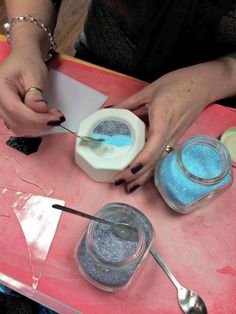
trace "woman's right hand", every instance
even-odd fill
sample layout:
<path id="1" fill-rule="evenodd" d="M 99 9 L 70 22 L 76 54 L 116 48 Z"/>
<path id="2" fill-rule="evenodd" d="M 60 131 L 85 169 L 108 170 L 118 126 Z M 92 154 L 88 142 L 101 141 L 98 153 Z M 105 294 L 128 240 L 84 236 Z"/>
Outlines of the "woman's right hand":
<path id="1" fill-rule="evenodd" d="M 36 51 L 26 51 L 25 46 L 11 51 L 10 54 L 0 66 L 0 116 L 4 121 L 8 128 L 14 132 L 18 136 L 30 136 L 47 130 L 54 126 L 59 124 L 65 120 L 62 113 L 55 109 L 49 109 L 47 104 L 40 91 L 34 90 L 25 94 L 25 91 L 31 87 L 36 87 L 44 91 L 47 85 L 48 70 L 40 54 Z"/>

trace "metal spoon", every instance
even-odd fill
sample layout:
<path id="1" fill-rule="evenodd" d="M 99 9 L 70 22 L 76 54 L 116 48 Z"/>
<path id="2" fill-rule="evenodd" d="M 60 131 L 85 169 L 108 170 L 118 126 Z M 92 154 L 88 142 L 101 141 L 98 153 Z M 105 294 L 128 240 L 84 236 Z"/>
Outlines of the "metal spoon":
<path id="1" fill-rule="evenodd" d="M 154 258 L 169 278 L 175 286 L 177 288 L 178 294 L 178 302 L 184 313 L 189 314 L 207 314 L 207 309 L 205 304 L 201 297 L 195 292 L 194 291 L 187 288 L 181 286 L 167 267 L 158 254 L 156 250 L 152 247 L 151 247 L 149 251 Z"/>
<path id="2" fill-rule="evenodd" d="M 137 242 L 138 238 L 138 233 L 136 228 L 126 223 L 121 222 L 117 223 L 118 222 L 112 222 L 92 215 L 64 206 L 57 204 L 53 204 L 52 207 L 56 209 L 57 209 L 83 217 L 88 219 L 97 221 L 101 223 L 109 225 L 112 229 L 113 233 L 123 240 L 133 242 Z"/>
<path id="3" fill-rule="evenodd" d="M 66 130 L 75 136 L 79 138 L 84 141 L 89 142 L 97 143 L 101 143 L 106 140 L 102 138 L 96 138 L 89 136 L 85 136 L 77 135 L 76 133 L 62 125 L 58 125 L 62 128 Z"/>

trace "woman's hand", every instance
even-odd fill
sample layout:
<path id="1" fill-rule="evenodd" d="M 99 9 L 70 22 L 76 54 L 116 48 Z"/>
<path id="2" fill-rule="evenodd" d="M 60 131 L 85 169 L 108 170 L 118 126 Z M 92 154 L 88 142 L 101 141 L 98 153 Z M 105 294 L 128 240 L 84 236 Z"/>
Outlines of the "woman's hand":
<path id="1" fill-rule="evenodd" d="M 147 135 L 147 141 L 143 149 L 127 168 L 118 175 L 115 182 L 116 185 L 125 184 L 127 191 L 131 193 L 153 177 L 154 168 L 158 161 L 166 154 L 165 149 L 167 145 L 174 146 L 180 138 L 207 105 L 219 99 L 224 92 L 228 93 L 225 88 L 224 84 L 221 77 L 216 76 L 222 67 L 222 61 L 218 60 L 174 71 L 165 75 L 144 88 L 121 103 L 115 106 L 117 108 L 123 108 L 135 110 L 141 106 L 145 106 L 148 112 L 149 128 Z"/>
<path id="2" fill-rule="evenodd" d="M 10 129 L 18 136 L 29 136 L 47 130 L 53 126 L 62 122 L 64 116 L 58 110 L 54 109 L 49 110 L 41 92 L 36 90 L 29 92 L 25 95 L 26 90 L 31 87 L 36 87 L 42 90 L 46 90 L 48 70 L 41 56 L 36 49 L 34 52 L 33 49 L 29 51 L 22 47 L 12 51 L 6 59 L 0 66 L 0 115 L 9 129 Z"/>

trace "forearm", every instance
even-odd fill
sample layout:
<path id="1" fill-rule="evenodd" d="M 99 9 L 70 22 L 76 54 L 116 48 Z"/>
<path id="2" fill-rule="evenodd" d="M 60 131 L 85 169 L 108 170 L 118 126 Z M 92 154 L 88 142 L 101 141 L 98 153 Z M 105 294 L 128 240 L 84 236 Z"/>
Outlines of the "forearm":
<path id="1" fill-rule="evenodd" d="M 216 102 L 218 100 L 234 96 L 236 95 L 236 59 L 230 56 L 226 56 L 219 59 L 203 64 L 203 70 L 201 76 L 203 80 L 203 87 L 205 85 L 206 92 L 207 98 L 207 102 L 210 103 Z"/>
<path id="2" fill-rule="evenodd" d="M 181 93 L 186 92 L 192 100 L 197 99 L 201 99 L 205 106 L 218 100 L 230 97 L 236 95 L 236 56 L 232 55 L 227 56 L 211 61 L 191 66 L 174 71 L 169 73 L 162 78 L 172 81 L 184 82 L 184 84 L 181 84 Z"/>
<path id="3" fill-rule="evenodd" d="M 222 76 L 218 78 L 218 86 L 215 86 L 219 89 L 216 92 L 216 97 L 218 94 L 218 97 L 213 101 L 226 98 L 231 97 L 236 95 L 236 53 L 232 53 L 232 54 L 221 58 L 218 60 L 221 64 L 223 70 L 222 72 Z"/>
<path id="4" fill-rule="evenodd" d="M 46 32 L 35 24 L 27 22 L 17 22 L 13 27 L 11 31 L 11 45 L 12 49 L 20 49 L 22 48 L 32 52 L 38 54 L 42 57 L 46 57 L 50 44 Z M 8 18 L 9 20 L 17 16 L 31 15 L 33 17 L 39 19 L 50 29 L 51 33 L 53 33 L 55 27 L 57 14 L 55 9 L 54 9 L 50 0 L 39 0 L 41 1 L 33 0 L 5 0 L 5 4 Z"/>

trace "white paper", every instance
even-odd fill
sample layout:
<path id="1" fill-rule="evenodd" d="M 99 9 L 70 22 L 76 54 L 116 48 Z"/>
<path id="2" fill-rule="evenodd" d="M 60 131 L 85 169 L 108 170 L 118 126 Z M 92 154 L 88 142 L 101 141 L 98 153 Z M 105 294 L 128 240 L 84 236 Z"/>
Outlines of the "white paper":
<path id="1" fill-rule="evenodd" d="M 60 110 L 65 116 L 66 120 L 62 125 L 73 131 L 77 132 L 81 121 L 88 116 L 99 109 L 104 104 L 108 97 L 105 95 L 82 83 L 71 78 L 70 77 L 55 70 L 49 70 L 49 79 L 47 91 L 45 93 L 45 97 L 47 101 L 50 108 L 56 108 Z M 60 127 L 55 127 L 50 130 L 42 134 L 48 134 L 66 132 L 65 130 Z"/>

